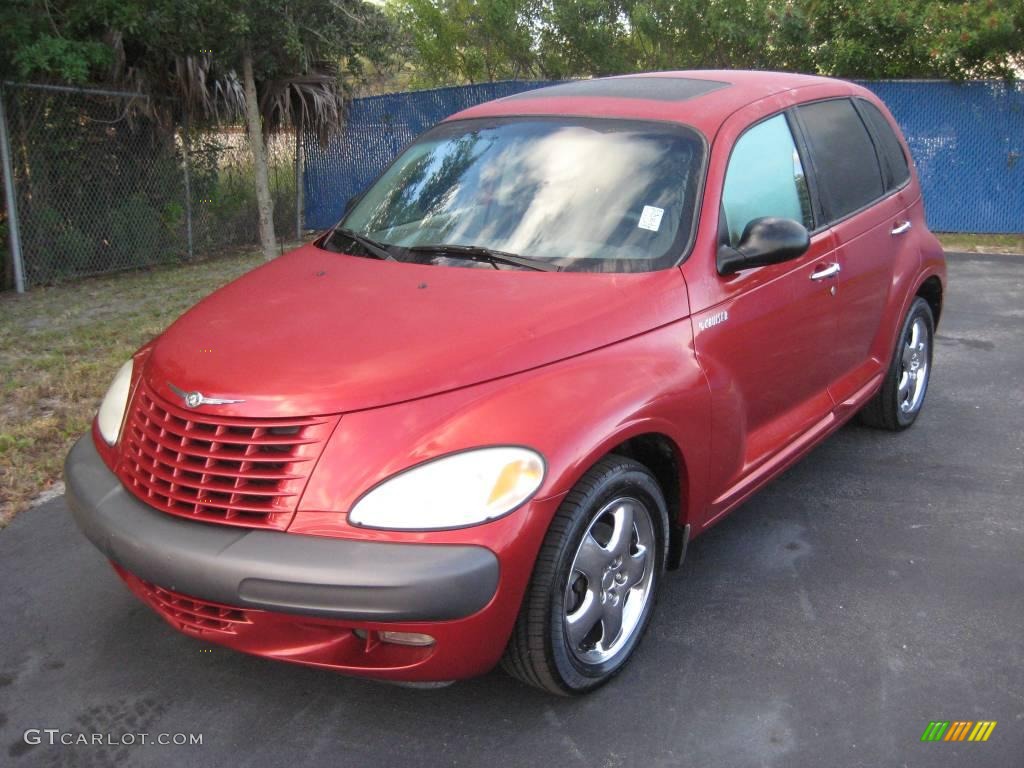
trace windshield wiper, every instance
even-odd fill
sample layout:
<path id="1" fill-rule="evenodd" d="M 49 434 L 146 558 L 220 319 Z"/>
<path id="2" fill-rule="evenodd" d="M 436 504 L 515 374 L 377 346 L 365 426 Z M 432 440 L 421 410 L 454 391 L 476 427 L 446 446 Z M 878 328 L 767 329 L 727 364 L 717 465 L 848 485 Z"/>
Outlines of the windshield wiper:
<path id="1" fill-rule="evenodd" d="M 346 228 L 339 227 L 332 232 L 331 236 L 327 238 L 327 243 L 333 238 L 335 234 L 339 234 L 352 240 L 357 243 L 373 257 L 383 260 L 395 260 L 394 256 L 381 244 L 372 239 Z"/>
<path id="2" fill-rule="evenodd" d="M 412 245 L 408 250 L 412 252 L 449 255 L 464 259 L 489 262 L 496 268 L 499 263 L 509 264 L 539 271 L 561 271 L 559 267 L 547 261 L 518 255 L 488 248 L 481 246 L 449 244 Z"/>

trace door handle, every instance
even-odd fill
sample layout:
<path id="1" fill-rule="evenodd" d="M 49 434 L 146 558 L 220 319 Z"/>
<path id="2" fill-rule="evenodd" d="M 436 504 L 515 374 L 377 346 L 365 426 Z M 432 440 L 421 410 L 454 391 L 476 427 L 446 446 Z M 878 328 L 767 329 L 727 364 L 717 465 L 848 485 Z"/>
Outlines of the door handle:
<path id="1" fill-rule="evenodd" d="M 841 270 L 839 263 L 833 263 L 819 270 L 814 272 L 810 275 L 810 279 L 817 281 L 833 277 L 839 274 Z"/>
<path id="2" fill-rule="evenodd" d="M 897 224 L 891 231 L 891 235 L 900 235 L 905 233 L 909 231 L 912 227 L 912 223 L 909 221 L 904 221 Z"/>

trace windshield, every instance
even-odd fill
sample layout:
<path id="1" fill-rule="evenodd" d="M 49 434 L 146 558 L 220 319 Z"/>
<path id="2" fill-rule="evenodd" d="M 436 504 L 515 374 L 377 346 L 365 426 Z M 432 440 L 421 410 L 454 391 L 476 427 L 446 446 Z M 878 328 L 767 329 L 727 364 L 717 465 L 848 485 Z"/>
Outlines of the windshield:
<path id="1" fill-rule="evenodd" d="M 696 132 L 680 125 L 592 118 L 501 118 L 490 120 L 457 121 L 436 127 L 407 149 L 351 209 L 338 228 L 369 239 L 399 260 L 427 263 L 452 263 L 452 253 L 442 253 L 443 261 L 432 257 L 428 246 L 472 246 L 544 261 L 563 270 L 624 272 L 656 270 L 675 263 L 689 243 L 704 155 L 704 143 Z"/>

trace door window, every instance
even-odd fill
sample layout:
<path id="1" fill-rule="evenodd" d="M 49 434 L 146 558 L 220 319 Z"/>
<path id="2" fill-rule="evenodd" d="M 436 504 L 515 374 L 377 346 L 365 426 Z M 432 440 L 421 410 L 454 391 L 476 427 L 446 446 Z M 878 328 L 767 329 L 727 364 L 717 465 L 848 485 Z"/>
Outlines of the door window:
<path id="1" fill-rule="evenodd" d="M 817 177 L 825 193 L 831 220 L 837 220 L 881 197 L 884 191 L 882 174 L 875 148 L 864 124 L 853 105 L 848 99 L 836 99 L 799 106 L 798 112 L 806 132 Z"/>
<path id="2" fill-rule="evenodd" d="M 785 116 L 780 114 L 751 127 L 738 140 L 731 155 L 724 185 L 722 204 L 730 245 L 737 245 L 747 224 L 754 219 L 762 217 L 781 217 L 798 221 L 810 230 L 814 226 L 809 193 L 802 163 Z"/>

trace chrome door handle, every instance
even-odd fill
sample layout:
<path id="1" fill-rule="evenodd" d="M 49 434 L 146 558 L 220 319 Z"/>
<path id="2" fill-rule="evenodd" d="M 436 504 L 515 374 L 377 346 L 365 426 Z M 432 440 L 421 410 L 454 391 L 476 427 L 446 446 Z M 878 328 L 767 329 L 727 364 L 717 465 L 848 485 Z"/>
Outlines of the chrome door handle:
<path id="1" fill-rule="evenodd" d="M 839 274 L 841 270 L 839 263 L 833 263 L 810 275 L 810 279 L 815 280 L 821 280 L 833 277 Z"/>
<path id="2" fill-rule="evenodd" d="M 909 231 L 912 227 L 912 223 L 909 221 L 905 221 L 895 226 L 891 231 L 891 235 L 900 235 L 905 233 Z"/>

